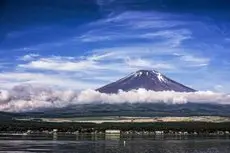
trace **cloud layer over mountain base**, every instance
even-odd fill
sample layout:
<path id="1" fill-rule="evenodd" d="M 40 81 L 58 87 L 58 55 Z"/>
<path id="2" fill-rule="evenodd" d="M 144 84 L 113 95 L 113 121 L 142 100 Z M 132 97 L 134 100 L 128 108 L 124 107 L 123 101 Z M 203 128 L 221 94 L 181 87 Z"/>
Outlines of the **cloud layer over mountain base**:
<path id="1" fill-rule="evenodd" d="M 144 89 L 132 90 L 128 92 L 120 91 L 116 94 L 109 94 L 101 93 L 97 91 L 89 89 L 84 91 L 78 92 L 71 90 L 64 91 L 51 89 L 52 88 L 45 88 L 40 86 L 23 85 L 17 86 L 10 90 L 0 90 L 0 111 L 15 112 L 19 112 L 34 111 L 43 109 L 48 108 L 60 108 L 65 107 L 71 105 L 88 104 L 93 103 L 107 103 L 111 104 L 122 103 L 155 103 L 178 104 L 184 104 L 188 102 L 197 103 L 225 104 L 230 104 L 230 94 L 219 93 L 215 93 L 210 91 L 203 91 L 183 93 L 182 92 L 166 91 L 157 92 L 153 91 L 148 91 Z"/>

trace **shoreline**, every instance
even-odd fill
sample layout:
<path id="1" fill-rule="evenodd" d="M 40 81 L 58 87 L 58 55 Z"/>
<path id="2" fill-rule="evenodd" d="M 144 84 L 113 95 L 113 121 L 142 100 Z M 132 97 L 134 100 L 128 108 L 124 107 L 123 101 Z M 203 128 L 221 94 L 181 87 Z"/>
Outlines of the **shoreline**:
<path id="1" fill-rule="evenodd" d="M 91 121 L 87 122 L 48 122 L 29 120 L 9 120 L 7 121 L 2 121 L 0 125 L 0 133 L 11 133 L 24 134 L 24 135 L 36 133 L 55 134 L 53 133 L 78 134 L 84 133 L 93 134 L 101 134 L 105 133 L 109 134 L 137 134 L 141 135 L 142 134 L 163 135 L 167 134 L 174 135 L 204 135 L 202 134 L 211 135 L 230 135 L 230 122 L 210 122 L 192 121 L 158 122 L 104 122 L 99 124 Z"/>
<path id="2" fill-rule="evenodd" d="M 48 136 L 57 135 L 64 136 L 77 135 L 81 136 L 82 135 L 98 135 L 115 136 L 229 136 L 230 139 L 230 134 L 228 133 L 223 132 L 219 133 L 183 133 L 174 132 L 176 133 L 167 133 L 157 134 L 153 132 L 147 131 L 144 133 L 138 131 L 134 131 L 130 132 L 129 131 L 118 133 L 113 133 L 115 134 L 103 132 L 86 132 L 82 133 L 68 132 L 56 132 L 54 133 L 50 131 L 51 132 L 30 132 L 32 133 L 25 132 L 13 131 L 11 132 L 0 132 L 0 136 L 39 136 L 44 135 Z"/>
<path id="3" fill-rule="evenodd" d="M 164 117 L 142 117 L 120 116 L 103 116 L 99 117 L 82 117 L 62 118 L 15 118 L 15 120 L 24 121 L 33 121 L 50 122 L 59 123 L 66 122 L 85 123 L 93 123 L 100 124 L 108 122 L 106 123 L 147 123 L 154 122 L 152 123 L 161 122 L 209 122 L 213 123 L 230 122 L 230 117 L 212 116 L 200 116 L 180 117 L 172 117 L 168 116 Z"/>

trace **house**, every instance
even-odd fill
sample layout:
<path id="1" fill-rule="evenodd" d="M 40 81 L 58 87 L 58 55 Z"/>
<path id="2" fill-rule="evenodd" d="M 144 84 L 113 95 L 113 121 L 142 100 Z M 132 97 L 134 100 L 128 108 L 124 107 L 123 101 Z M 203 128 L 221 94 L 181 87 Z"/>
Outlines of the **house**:
<path id="1" fill-rule="evenodd" d="M 59 131 L 57 129 L 53 129 L 53 133 L 57 133 Z"/>
<path id="2" fill-rule="evenodd" d="M 120 134 L 120 130 L 106 130 L 105 133 L 108 134 Z"/>
<path id="3" fill-rule="evenodd" d="M 158 135 L 163 135 L 164 133 L 164 131 L 155 131 L 155 134 Z"/>

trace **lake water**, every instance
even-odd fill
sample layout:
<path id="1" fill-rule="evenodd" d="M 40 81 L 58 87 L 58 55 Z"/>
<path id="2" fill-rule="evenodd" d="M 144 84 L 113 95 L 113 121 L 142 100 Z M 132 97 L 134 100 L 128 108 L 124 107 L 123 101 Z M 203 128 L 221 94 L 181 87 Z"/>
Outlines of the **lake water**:
<path id="1" fill-rule="evenodd" d="M 0 152 L 10 152 L 14 153 L 33 152 L 54 152 L 56 153 L 61 152 L 66 153 L 70 152 L 81 153 L 230 153 L 230 141 L 229 136 L 218 137 L 202 136 L 197 137 L 187 136 L 140 136 L 133 135 L 125 136 L 118 136 L 106 135 L 100 134 L 102 135 L 29 135 L 25 136 L 19 135 L 0 135 Z"/>

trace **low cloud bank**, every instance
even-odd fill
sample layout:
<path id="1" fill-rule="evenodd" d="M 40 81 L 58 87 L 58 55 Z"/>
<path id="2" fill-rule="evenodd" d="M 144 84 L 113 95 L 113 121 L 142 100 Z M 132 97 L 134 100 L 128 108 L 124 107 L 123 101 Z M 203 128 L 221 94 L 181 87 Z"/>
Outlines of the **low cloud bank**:
<path id="1" fill-rule="evenodd" d="M 164 91 L 158 92 L 152 91 L 148 91 L 144 89 L 132 90 L 128 92 L 120 91 L 116 94 L 107 94 L 98 92 L 90 89 L 78 92 L 71 90 L 65 91 L 57 90 L 40 86 L 25 85 L 17 86 L 10 90 L 0 90 L 0 111 L 17 112 L 33 111 L 46 108 L 59 108 L 64 107 L 70 105 L 87 104 L 94 103 L 108 103 L 112 104 L 129 102 L 127 103 L 155 103 L 178 104 L 184 104 L 188 102 L 199 103 L 227 104 L 230 104 L 230 94 L 219 93 L 215 93 L 210 91 L 202 91 L 186 93 L 170 91 Z"/>

